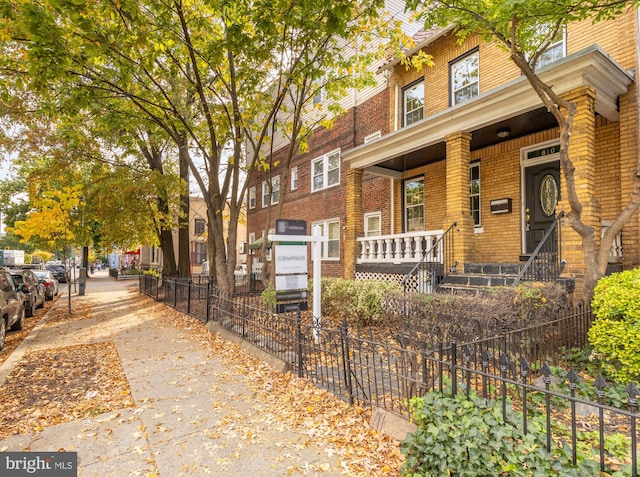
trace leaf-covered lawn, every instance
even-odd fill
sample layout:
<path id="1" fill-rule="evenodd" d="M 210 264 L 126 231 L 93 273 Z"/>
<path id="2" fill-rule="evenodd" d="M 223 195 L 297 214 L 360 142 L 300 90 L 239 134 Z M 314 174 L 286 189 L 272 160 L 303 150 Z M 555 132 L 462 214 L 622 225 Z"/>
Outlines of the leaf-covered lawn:
<path id="1" fill-rule="evenodd" d="M 0 439 L 12 434 L 23 434 L 41 430 L 46 427 L 73 420 L 114 410 L 134 406 L 128 384 L 120 364 L 115 344 L 111 342 L 100 343 L 42 350 L 26 354 L 7 378 L 0 390 L 0 400 L 3 404 L 3 412 L 0 416 Z"/>

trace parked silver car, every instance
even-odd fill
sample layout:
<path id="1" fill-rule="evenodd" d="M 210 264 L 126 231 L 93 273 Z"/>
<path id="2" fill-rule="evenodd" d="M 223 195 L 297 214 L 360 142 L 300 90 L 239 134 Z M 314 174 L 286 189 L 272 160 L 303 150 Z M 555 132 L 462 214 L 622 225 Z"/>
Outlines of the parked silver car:
<path id="1" fill-rule="evenodd" d="M 0 270 L 0 350 L 4 349 L 6 332 L 10 329 L 14 331 L 21 330 L 24 324 L 25 315 L 24 300 L 24 294 L 19 291 L 16 284 L 8 270 Z"/>
<path id="2" fill-rule="evenodd" d="M 38 279 L 39 282 L 44 285 L 45 289 L 45 296 L 47 300 L 51 300 L 58 295 L 59 289 L 59 283 L 58 281 L 49 270 L 34 270 L 34 273 Z"/>
<path id="3" fill-rule="evenodd" d="M 44 285 L 40 283 L 38 279 L 32 270 L 19 270 L 11 269 L 10 272 L 19 290 L 23 292 L 24 296 L 25 317 L 34 317 L 36 308 L 43 308 L 45 301 L 45 289 Z"/>

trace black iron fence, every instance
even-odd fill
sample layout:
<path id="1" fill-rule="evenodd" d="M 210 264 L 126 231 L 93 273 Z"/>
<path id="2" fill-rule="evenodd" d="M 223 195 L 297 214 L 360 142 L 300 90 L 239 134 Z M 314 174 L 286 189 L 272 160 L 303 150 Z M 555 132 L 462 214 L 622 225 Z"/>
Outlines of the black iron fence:
<path id="1" fill-rule="evenodd" d="M 157 277 L 146 275 L 139 275 L 139 291 L 152 298 L 157 301 L 161 301 L 160 298 L 160 281 Z"/>
<path id="2" fill-rule="evenodd" d="M 474 391 L 487 398 L 500 399 L 522 412 L 525 430 L 533 412 L 545 416 L 547 447 L 568 443 L 576 460 L 578 450 L 588 448 L 603 470 L 619 464 L 631 470 L 622 474 L 637 477 L 637 387 L 630 385 L 622 393 L 619 386 L 611 385 L 613 399 L 608 397 L 602 379 L 590 384 L 581 383 L 572 371 L 563 376 L 552 376 L 548 363 L 557 363 L 564 352 L 586 346 L 586 335 L 592 320 L 591 310 L 579 303 L 574 307 L 567 307 L 556 319 L 521 327 L 510 327 L 504 322 L 439 324 L 432 329 L 432 335 L 406 328 L 385 337 L 373 328 L 363 329 L 351 326 L 345 321 L 337 324 L 298 313 L 277 314 L 259 296 L 247 294 L 240 296 L 227 294 L 208 284 L 196 284 L 178 280 L 164 280 L 164 303 L 206 322 L 212 320 L 263 350 L 289 363 L 293 372 L 332 392 L 343 400 L 381 408 L 405 416 L 410 416 L 410 400 L 429 391 L 445 392 L 445 383 L 450 383 L 451 392 Z M 153 296 L 154 284 L 141 281 L 141 292 Z M 613 455 L 608 439 L 617 443 L 617 454 Z"/>

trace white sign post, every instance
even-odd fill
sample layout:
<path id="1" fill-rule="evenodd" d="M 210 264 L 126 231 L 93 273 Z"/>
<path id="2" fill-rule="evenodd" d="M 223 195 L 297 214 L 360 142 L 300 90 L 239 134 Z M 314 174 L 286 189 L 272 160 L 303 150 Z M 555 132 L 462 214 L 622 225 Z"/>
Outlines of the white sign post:
<path id="1" fill-rule="evenodd" d="M 283 241 L 286 242 L 310 242 L 312 246 L 313 272 L 314 281 L 313 286 L 313 333 L 315 342 L 319 343 L 321 324 L 321 272 L 322 242 L 327 242 L 328 238 L 321 235 L 321 227 L 315 225 L 312 236 L 300 235 L 269 235 L 268 239 L 273 242 Z M 287 257 L 292 259 L 282 260 L 282 266 L 276 259 L 276 275 L 280 267 L 284 267 L 283 270 L 288 270 L 287 273 L 299 273 L 302 262 L 299 258 L 299 256 L 295 251 Z M 277 251 L 281 247 L 302 247 L 298 245 L 278 245 Z M 287 286 L 287 281 L 293 275 L 282 277 L 285 281 L 283 286 Z M 303 246 L 305 250 L 304 266 L 306 271 L 306 246 Z"/>

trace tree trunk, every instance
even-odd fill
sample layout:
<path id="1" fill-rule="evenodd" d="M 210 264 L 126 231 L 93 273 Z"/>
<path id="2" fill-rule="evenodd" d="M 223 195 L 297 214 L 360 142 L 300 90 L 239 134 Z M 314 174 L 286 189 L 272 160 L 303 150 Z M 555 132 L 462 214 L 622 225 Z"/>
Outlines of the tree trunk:
<path id="1" fill-rule="evenodd" d="M 178 275 L 174 250 L 173 234 L 171 230 L 163 227 L 160 232 L 159 236 L 160 242 L 160 246 L 163 256 L 162 277 L 165 278 L 178 276 Z"/>
<path id="2" fill-rule="evenodd" d="M 82 251 L 81 266 L 86 269 L 87 269 L 89 264 L 88 265 L 89 259 L 88 260 L 89 252 L 89 248 L 88 246 L 84 246 L 82 247 Z"/>
<path id="3" fill-rule="evenodd" d="M 178 237 L 178 276 L 183 277 L 191 277 L 191 248 L 189 230 L 189 214 L 190 210 L 189 197 L 189 167 L 188 162 L 185 156 L 187 152 L 186 144 L 182 144 L 179 148 L 179 171 L 180 177 L 184 182 L 184 187 L 183 191 L 180 195 L 180 211 Z"/>

